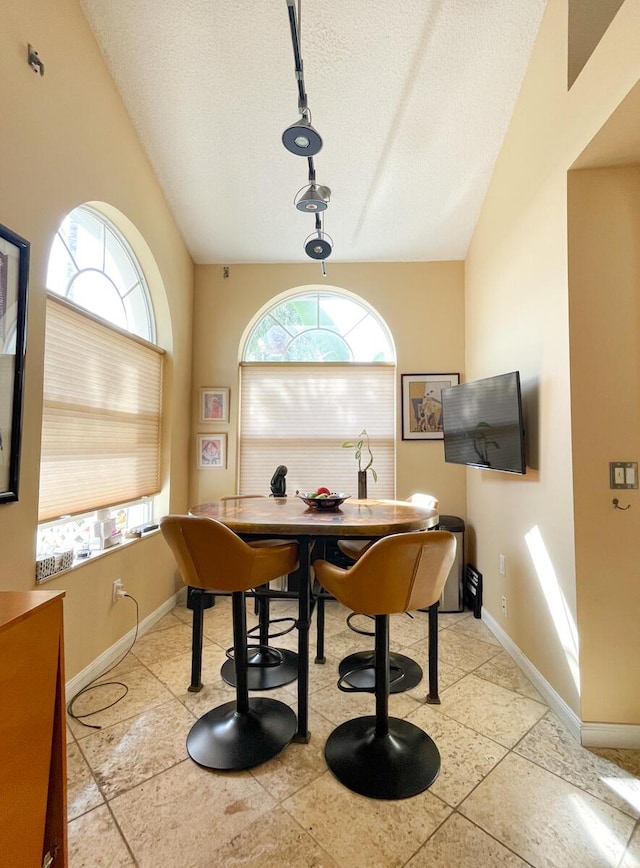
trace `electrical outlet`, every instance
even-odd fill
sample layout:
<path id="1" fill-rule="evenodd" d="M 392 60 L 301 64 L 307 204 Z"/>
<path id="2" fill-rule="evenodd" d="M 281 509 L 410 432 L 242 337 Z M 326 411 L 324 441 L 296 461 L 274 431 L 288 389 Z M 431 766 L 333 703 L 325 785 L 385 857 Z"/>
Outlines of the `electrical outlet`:
<path id="1" fill-rule="evenodd" d="M 501 575 L 506 575 L 506 568 L 505 559 L 504 555 L 500 554 L 499 557 L 499 571 Z"/>
<path id="2" fill-rule="evenodd" d="M 115 603 L 119 599 L 124 596 L 125 592 L 122 582 L 120 578 L 114 580 L 112 588 L 112 602 Z"/>
<path id="3" fill-rule="evenodd" d="M 507 598 L 504 594 L 502 597 L 502 614 L 505 619 L 507 618 Z"/>

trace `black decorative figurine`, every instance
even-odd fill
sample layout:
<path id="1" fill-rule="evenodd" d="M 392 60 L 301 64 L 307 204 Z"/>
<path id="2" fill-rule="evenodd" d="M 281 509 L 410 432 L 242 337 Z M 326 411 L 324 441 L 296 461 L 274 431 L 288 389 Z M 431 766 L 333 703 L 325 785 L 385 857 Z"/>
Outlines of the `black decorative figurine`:
<path id="1" fill-rule="evenodd" d="M 286 475 L 288 471 L 287 467 L 283 465 L 279 465 L 276 470 L 271 480 L 270 486 L 271 490 L 271 496 L 281 498 L 286 496 Z"/>

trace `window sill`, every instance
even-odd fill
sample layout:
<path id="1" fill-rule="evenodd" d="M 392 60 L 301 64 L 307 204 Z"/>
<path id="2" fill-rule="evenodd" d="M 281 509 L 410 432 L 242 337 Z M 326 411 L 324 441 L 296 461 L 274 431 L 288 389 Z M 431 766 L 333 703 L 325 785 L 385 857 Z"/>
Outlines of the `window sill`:
<path id="1" fill-rule="evenodd" d="M 60 570 L 46 577 L 36 581 L 36 586 L 41 586 L 49 581 L 70 573 L 90 563 L 121 550 L 125 547 L 139 543 L 145 539 L 156 535 L 160 533 L 159 527 L 143 533 L 141 537 L 121 540 L 118 544 L 103 550 L 98 550 L 92 551 L 88 557 L 80 558 L 75 558 L 73 563 L 70 568 Z"/>

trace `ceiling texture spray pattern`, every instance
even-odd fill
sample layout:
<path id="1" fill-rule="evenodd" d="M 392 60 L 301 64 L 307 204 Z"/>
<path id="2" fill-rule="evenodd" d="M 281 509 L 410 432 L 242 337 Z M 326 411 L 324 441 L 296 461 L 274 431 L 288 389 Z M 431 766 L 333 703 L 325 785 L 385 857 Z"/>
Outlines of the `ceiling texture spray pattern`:
<path id="1" fill-rule="evenodd" d="M 544 9 L 545 0 L 355 0 L 301 0 L 300 41 L 312 122 L 324 141 L 317 172 L 318 184 L 331 183 L 332 262 L 463 259 L 519 92 Z M 282 132 L 295 121 L 297 91 L 286 0 L 79 0 L 193 258 L 198 263 L 309 262 L 302 243 L 301 216 L 292 203 L 300 175 L 300 159 L 282 146 Z"/>

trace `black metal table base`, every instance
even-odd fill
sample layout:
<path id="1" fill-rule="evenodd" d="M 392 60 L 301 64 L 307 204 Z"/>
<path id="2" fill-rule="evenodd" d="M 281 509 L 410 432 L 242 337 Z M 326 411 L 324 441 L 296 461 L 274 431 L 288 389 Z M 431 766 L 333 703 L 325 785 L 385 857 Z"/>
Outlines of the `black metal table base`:
<path id="1" fill-rule="evenodd" d="M 281 656 L 281 662 L 274 662 L 275 658 L 271 659 L 268 654 L 260 653 L 253 654 L 249 653 L 249 662 L 247 674 L 248 690 L 267 690 L 276 688 L 292 682 L 298 677 L 298 654 L 287 649 L 279 648 L 275 649 Z M 232 686 L 236 686 L 236 680 L 235 663 L 233 659 L 229 659 L 221 666 L 221 676 L 226 683 Z"/>
<path id="2" fill-rule="evenodd" d="M 296 731 L 297 721 L 295 713 L 284 703 L 268 698 L 257 697 L 249 699 L 249 712 L 237 713 L 235 700 L 210 710 L 194 724 L 187 737 L 187 753 L 196 763 L 206 768 L 218 770 L 238 770 L 254 767 L 274 757 L 290 743 Z"/>
<path id="3" fill-rule="evenodd" d="M 361 690 L 375 691 L 375 651 L 357 652 L 346 657 L 339 663 L 339 674 L 342 678 L 347 674 L 346 683 Z M 390 694 L 404 692 L 418 685 L 423 678 L 423 670 L 414 660 L 407 656 L 392 651 L 389 655 L 390 668 L 402 670 L 402 676 L 397 680 L 390 682 Z M 358 671 L 352 672 L 355 668 Z"/>
<path id="4" fill-rule="evenodd" d="M 423 730 L 407 721 L 390 717 L 387 735 L 376 735 L 376 716 L 365 716 L 345 722 L 332 732 L 326 743 L 325 756 L 328 766 L 337 779 L 350 790 L 371 798 L 394 800 L 408 798 L 426 790 L 436 779 L 440 770 L 440 754 L 434 742 Z"/>

